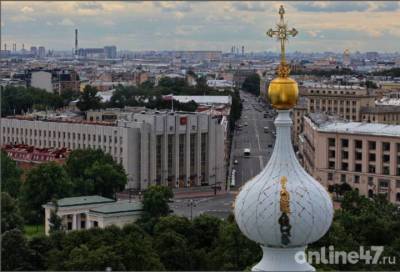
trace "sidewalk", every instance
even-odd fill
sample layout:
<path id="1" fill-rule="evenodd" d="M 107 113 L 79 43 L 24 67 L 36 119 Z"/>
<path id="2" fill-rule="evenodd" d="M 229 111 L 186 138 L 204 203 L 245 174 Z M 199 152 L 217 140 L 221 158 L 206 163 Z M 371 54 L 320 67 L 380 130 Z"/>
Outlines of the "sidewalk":
<path id="1" fill-rule="evenodd" d="M 174 195 L 174 199 L 181 199 L 196 198 L 200 198 L 218 196 L 222 196 L 228 194 L 230 193 L 226 191 L 217 191 L 216 195 L 215 196 L 214 191 L 201 191 L 203 192 L 197 191 L 195 191 L 191 192 L 188 191 L 184 192 L 175 192 Z"/>

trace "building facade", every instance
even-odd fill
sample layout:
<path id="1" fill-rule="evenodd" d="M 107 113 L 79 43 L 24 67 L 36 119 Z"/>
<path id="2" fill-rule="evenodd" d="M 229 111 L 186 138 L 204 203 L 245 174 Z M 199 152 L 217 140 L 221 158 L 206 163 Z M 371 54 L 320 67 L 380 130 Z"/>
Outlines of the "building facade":
<path id="1" fill-rule="evenodd" d="M 363 195 L 370 196 L 380 193 L 386 194 L 389 200 L 394 203 L 400 204 L 400 126 L 371 123 L 337 121 L 331 117 L 319 114 L 310 114 L 304 118 L 304 131 L 300 137 L 300 153 L 306 170 L 325 186 L 346 182 Z"/>
<path id="2" fill-rule="evenodd" d="M 25 144 L 41 148 L 96 149 L 101 149 L 112 156 L 115 160 L 123 165 L 128 175 L 128 188 L 144 190 L 150 185 L 157 184 L 173 187 L 183 187 L 224 184 L 226 172 L 224 126 L 207 114 L 193 113 L 145 112 L 141 113 L 126 113 L 123 119 L 113 123 L 107 122 L 88 122 L 44 120 L 35 120 L 27 118 L 2 118 L 1 127 L 2 135 L 0 144 Z"/>
<path id="3" fill-rule="evenodd" d="M 57 202 L 57 214 L 61 219 L 62 227 L 65 231 L 69 231 L 94 228 L 104 228 L 108 226 L 115 225 L 120 227 L 133 222 L 140 218 L 142 211 L 142 203 L 137 201 L 119 201 L 95 195 L 93 196 L 84 196 L 59 199 Z M 43 205 L 45 212 L 45 234 L 48 235 L 50 230 L 51 224 L 50 220 L 51 216 L 51 213 L 56 211 L 54 203 L 50 202 Z"/>

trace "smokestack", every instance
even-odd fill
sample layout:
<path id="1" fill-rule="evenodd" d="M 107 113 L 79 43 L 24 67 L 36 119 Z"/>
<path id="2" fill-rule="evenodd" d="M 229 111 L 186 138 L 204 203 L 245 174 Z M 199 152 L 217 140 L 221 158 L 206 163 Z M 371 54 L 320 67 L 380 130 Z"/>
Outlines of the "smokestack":
<path id="1" fill-rule="evenodd" d="M 22 51 L 26 50 L 24 48 L 24 44 L 22 44 Z"/>
<path id="2" fill-rule="evenodd" d="M 78 53 L 78 29 L 75 29 L 75 54 L 77 57 Z"/>
<path id="3" fill-rule="evenodd" d="M 5 42 L 4 44 L 4 51 L 8 50 L 7 49 L 7 46 Z"/>
<path id="4" fill-rule="evenodd" d="M 242 55 L 244 55 L 244 46 L 242 46 Z"/>

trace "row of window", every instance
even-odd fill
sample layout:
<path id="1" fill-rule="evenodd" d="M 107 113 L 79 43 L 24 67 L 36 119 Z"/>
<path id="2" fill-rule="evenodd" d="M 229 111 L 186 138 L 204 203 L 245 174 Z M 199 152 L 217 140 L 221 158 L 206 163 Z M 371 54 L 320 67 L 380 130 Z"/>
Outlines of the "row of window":
<path id="1" fill-rule="evenodd" d="M 16 136 L 22 137 L 27 136 L 51 137 L 56 138 L 56 134 L 59 139 L 76 140 L 80 141 L 81 140 L 86 141 L 100 142 L 107 143 L 111 143 L 118 144 L 118 137 L 109 135 L 101 135 L 91 134 L 68 132 L 52 131 L 32 129 L 23 129 L 15 128 L 14 132 L 14 128 L 7 127 L 7 132 L 9 134 L 14 134 L 15 131 Z M 119 136 L 119 143 L 122 144 L 123 142 L 123 137 Z M 6 128 L 3 126 L 3 135 L 5 134 Z"/>

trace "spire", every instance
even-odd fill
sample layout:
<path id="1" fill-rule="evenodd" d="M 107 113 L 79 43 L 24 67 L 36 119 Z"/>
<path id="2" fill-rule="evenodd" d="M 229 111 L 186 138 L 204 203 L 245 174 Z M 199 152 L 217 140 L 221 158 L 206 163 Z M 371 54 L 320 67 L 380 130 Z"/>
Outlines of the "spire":
<path id="1" fill-rule="evenodd" d="M 281 57 L 280 64 L 278 68 L 278 75 L 281 77 L 286 77 L 288 76 L 290 72 L 290 68 L 289 67 L 286 63 L 285 48 L 285 44 L 288 40 L 288 36 L 290 36 L 295 37 L 298 33 L 298 31 L 294 28 L 290 29 L 289 31 L 287 25 L 285 22 L 284 17 L 285 11 L 283 6 L 281 5 L 279 10 L 280 20 L 278 24 L 277 23 L 277 28 L 278 29 L 274 30 L 272 28 L 268 30 L 266 34 L 270 37 L 272 37 L 276 36 L 279 41 L 280 41 L 281 49 Z"/>

